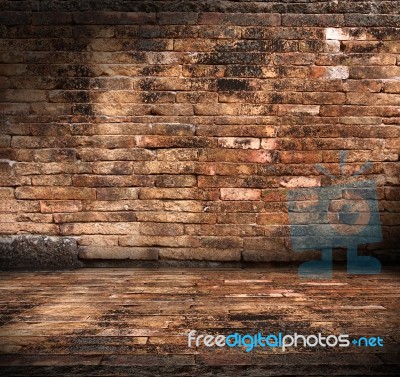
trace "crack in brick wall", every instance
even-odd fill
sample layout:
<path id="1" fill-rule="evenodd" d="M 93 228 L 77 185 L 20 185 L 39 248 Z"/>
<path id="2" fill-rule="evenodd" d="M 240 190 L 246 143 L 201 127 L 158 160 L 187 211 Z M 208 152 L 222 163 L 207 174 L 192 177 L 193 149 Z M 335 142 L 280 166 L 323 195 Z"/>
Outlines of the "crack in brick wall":
<path id="1" fill-rule="evenodd" d="M 315 166 L 320 162 L 333 174 L 340 174 L 339 150 L 348 150 L 347 169 L 349 174 L 355 172 L 368 160 L 373 164 L 360 178 L 376 181 L 384 241 L 379 244 L 363 245 L 364 250 L 393 258 L 398 255 L 400 227 L 399 187 L 400 109 L 400 30 L 399 1 L 277 1 L 270 2 L 240 1 L 105 1 L 95 2 L 37 1 L 3 2 L 0 17 L 1 28 L 0 107 L 3 115 L 0 125 L 0 234 L 4 237 L 15 235 L 41 235 L 76 239 L 83 259 L 190 260 L 221 261 L 290 261 L 307 259 L 319 252 L 294 253 L 291 243 L 286 193 L 289 188 L 326 186 L 332 184 L 332 178 L 321 173 Z"/>

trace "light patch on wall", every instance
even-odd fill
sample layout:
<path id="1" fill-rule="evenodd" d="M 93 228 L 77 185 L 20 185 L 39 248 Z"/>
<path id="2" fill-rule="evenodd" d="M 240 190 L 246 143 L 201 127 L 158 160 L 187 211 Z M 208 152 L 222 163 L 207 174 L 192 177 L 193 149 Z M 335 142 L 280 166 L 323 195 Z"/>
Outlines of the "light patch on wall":
<path id="1" fill-rule="evenodd" d="M 13 167 L 14 164 L 15 166 L 16 162 L 17 161 L 6 159 L 0 159 L 0 162 L 7 163 L 8 163 L 10 167 Z"/>
<path id="2" fill-rule="evenodd" d="M 325 78 L 330 79 L 347 79 L 349 76 L 349 68 L 346 66 L 333 66 L 331 67 L 326 67 L 325 76 Z"/>
<path id="3" fill-rule="evenodd" d="M 339 53 L 340 51 L 340 41 L 336 40 L 327 40 L 325 46 L 325 52 L 332 53 Z"/>
<path id="4" fill-rule="evenodd" d="M 345 40 L 351 40 L 351 36 L 342 29 L 340 28 L 326 28 L 325 30 L 325 34 L 326 40 L 338 40 L 336 41 Z"/>

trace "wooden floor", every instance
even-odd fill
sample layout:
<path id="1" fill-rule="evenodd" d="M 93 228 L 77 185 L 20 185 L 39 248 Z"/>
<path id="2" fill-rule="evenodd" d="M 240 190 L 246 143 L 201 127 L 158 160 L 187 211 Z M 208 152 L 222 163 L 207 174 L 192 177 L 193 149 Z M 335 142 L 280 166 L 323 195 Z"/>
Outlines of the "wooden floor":
<path id="1" fill-rule="evenodd" d="M 2 272 L 0 279 L 0 376 L 7 376 L 296 376 L 353 376 L 383 376 L 398 375 L 400 368 L 400 329 L 400 275 L 398 269 L 388 270 L 379 275 L 349 276 L 343 271 L 336 272 L 332 280 L 306 280 L 298 278 L 296 269 L 271 268 L 259 269 L 115 269 L 86 269 L 64 272 Z M 381 336 L 384 340 L 384 347 L 310 348 L 290 348 L 284 352 L 276 348 L 256 348 L 248 353 L 242 348 L 188 348 L 187 335 L 190 330 L 213 334 L 272 332 L 335 335 L 346 333 L 353 338 L 363 336 Z"/>

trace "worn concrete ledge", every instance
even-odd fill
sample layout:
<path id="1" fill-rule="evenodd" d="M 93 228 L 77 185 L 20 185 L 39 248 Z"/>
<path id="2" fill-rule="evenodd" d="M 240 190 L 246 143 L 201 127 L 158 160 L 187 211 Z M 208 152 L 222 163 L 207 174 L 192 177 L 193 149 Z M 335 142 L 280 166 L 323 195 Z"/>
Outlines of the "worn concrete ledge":
<path id="1" fill-rule="evenodd" d="M 70 269 L 82 267 L 83 263 L 78 260 L 78 247 L 75 239 L 68 237 L 54 237 L 26 235 L 20 235 L 18 236 L 0 236 L 0 270 L 38 270 L 61 269 Z"/>
<path id="2" fill-rule="evenodd" d="M 242 250 L 238 258 L 221 258 L 221 250 L 219 250 L 219 259 L 208 254 L 199 259 L 193 251 L 190 255 L 179 253 L 180 249 L 150 247 L 146 248 L 128 247 L 79 247 L 75 238 L 69 237 L 57 237 L 26 235 L 0 236 L 0 270 L 34 270 L 71 269 L 83 267 L 140 267 L 147 268 L 180 267 L 209 267 L 213 268 L 226 267 L 246 267 L 251 266 L 262 267 L 277 263 L 281 265 L 297 265 L 301 262 L 320 258 L 320 253 L 316 251 L 298 253 L 286 251 L 286 253 L 268 252 L 261 250 Z M 370 255 L 375 256 L 386 266 L 400 264 L 400 250 L 392 250 L 359 250 L 359 255 Z M 334 250 L 334 261 L 345 265 L 346 259 L 346 250 Z M 177 251 L 179 254 L 171 254 L 171 250 Z M 163 255 L 166 250 L 167 254 Z"/>

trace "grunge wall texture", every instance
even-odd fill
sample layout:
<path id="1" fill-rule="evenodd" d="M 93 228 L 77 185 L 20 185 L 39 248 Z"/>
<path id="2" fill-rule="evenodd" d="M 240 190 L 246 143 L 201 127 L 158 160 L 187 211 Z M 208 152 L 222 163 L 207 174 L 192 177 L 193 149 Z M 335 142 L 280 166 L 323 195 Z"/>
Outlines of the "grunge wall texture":
<path id="1" fill-rule="evenodd" d="M 339 151 L 348 150 L 346 173 L 356 172 L 367 160 L 373 164 L 359 179 L 373 179 L 377 183 L 384 242 L 363 247 L 366 251 L 392 259 L 398 254 L 400 227 L 399 151 L 400 147 L 400 1 L 317 0 L 257 1 L 53 1 L 0 1 L 1 42 L 0 205 L 1 258 L 3 267 L 64 265 L 56 261 L 62 257 L 67 265 L 78 250 L 82 259 L 181 260 L 224 261 L 285 261 L 304 260 L 319 253 L 295 253 L 291 248 L 286 189 L 333 185 L 333 180 L 316 169 L 317 163 L 340 176 Z"/>

